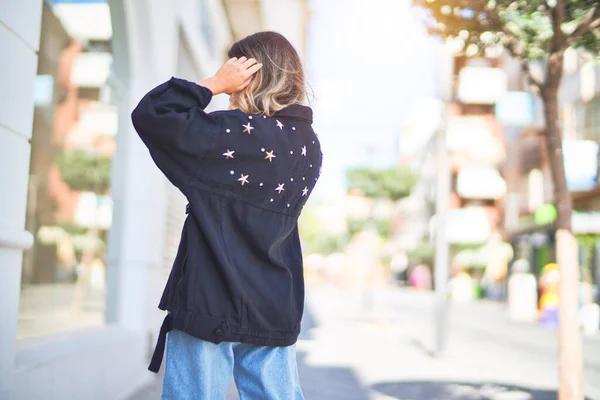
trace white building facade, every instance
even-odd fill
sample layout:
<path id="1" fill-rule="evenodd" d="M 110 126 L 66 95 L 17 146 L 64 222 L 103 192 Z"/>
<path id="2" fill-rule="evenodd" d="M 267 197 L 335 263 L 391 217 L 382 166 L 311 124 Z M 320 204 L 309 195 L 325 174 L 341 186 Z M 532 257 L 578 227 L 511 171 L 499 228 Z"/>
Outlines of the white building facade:
<path id="1" fill-rule="evenodd" d="M 109 233 L 106 263 L 106 326 L 23 341 L 16 341 L 23 251 L 33 244 L 33 236 L 24 230 L 29 167 L 30 143 L 34 105 L 34 93 L 42 7 L 42 0 L 0 0 L 0 49 L 7 62 L 0 64 L 0 87 L 4 89 L 0 111 L 0 286 L 3 322 L 0 328 L 0 399 L 123 399 L 151 379 L 152 374 L 146 370 L 163 315 L 156 307 L 174 255 L 185 215 L 186 200 L 160 173 L 131 125 L 130 112 L 148 90 L 173 76 L 199 81 L 215 72 L 226 58 L 226 50 L 238 37 L 271 27 L 289 37 L 303 54 L 308 11 L 305 0 L 269 1 L 180 0 L 175 2 L 160 0 L 109 0 L 113 34 L 112 48 L 114 61 L 109 81 L 113 100 L 119 107 L 117 149 L 112 168 L 113 223 Z M 227 96 L 218 96 L 210 106 L 214 108 L 227 108 Z"/>

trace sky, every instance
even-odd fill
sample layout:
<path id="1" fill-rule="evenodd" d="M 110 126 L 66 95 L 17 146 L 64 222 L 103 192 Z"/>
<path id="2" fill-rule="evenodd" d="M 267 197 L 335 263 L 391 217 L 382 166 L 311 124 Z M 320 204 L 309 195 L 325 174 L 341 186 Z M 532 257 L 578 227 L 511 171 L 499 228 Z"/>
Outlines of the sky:
<path id="1" fill-rule="evenodd" d="M 315 193 L 317 199 L 332 199 L 344 193 L 344 171 L 348 166 L 364 165 L 378 167 L 392 166 L 396 164 L 399 138 L 403 126 L 410 121 L 412 107 L 419 99 L 436 96 L 437 80 L 436 58 L 439 41 L 428 35 L 417 11 L 411 5 L 409 0 L 311 0 L 312 19 L 309 26 L 306 63 L 308 80 L 314 91 L 315 97 L 311 104 L 314 110 L 314 127 L 320 139 L 324 156 L 322 177 Z"/>

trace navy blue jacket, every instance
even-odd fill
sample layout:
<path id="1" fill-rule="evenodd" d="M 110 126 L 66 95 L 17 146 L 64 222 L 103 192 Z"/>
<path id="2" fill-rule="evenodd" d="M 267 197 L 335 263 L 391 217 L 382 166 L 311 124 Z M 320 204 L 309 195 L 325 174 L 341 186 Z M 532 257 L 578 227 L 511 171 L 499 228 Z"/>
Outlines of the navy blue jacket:
<path id="1" fill-rule="evenodd" d="M 301 105 L 291 105 L 269 117 L 246 114 L 238 110 L 231 110 L 208 113 L 204 111 L 213 95 L 209 89 L 181 79 L 173 78 L 149 92 L 131 114 L 134 127 L 148 148 L 154 161 L 166 176 L 188 199 L 188 215 L 185 222 L 177 255 L 159 305 L 160 309 L 169 311 L 161 329 L 157 346 L 149 370 L 157 372 L 161 365 L 167 331 L 177 329 L 204 340 L 216 343 L 223 341 L 248 343 L 269 346 L 286 346 L 295 343 L 299 333 L 304 301 L 303 263 L 297 222 L 301 211 L 312 191 L 319 176 L 322 158 L 319 142 L 312 128 L 312 109 Z"/>

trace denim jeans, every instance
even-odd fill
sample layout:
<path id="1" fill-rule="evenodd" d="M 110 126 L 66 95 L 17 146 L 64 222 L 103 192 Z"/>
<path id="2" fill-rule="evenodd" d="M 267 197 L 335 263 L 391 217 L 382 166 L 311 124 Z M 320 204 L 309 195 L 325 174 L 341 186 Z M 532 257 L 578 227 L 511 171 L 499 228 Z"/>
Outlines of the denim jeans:
<path id="1" fill-rule="evenodd" d="M 285 347 L 270 347 L 228 342 L 217 344 L 201 340 L 177 330 L 171 330 L 167 337 L 166 361 L 162 400 L 221 400 L 225 398 L 232 374 L 234 378 L 241 400 L 304 400 L 299 383 L 296 359 L 296 345 Z"/>

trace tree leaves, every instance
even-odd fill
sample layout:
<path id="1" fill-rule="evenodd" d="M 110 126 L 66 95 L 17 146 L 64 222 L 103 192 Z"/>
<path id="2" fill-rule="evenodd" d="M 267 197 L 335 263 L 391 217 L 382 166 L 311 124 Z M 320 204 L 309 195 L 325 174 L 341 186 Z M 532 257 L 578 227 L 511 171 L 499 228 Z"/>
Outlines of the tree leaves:
<path id="1" fill-rule="evenodd" d="M 510 35 L 517 39 L 522 50 L 522 57 L 527 60 L 539 60 L 549 58 L 553 50 L 551 44 L 554 33 L 552 21 L 555 16 L 556 1 L 538 0 L 518 1 L 510 0 L 413 0 L 413 4 L 427 11 L 426 25 L 429 31 L 444 38 L 457 38 L 463 43 L 463 50 L 476 45 L 480 53 L 500 42 L 506 46 Z M 568 35 L 583 23 L 591 23 L 592 30 L 578 34 L 571 41 L 574 46 L 581 47 L 597 56 L 600 51 L 600 26 L 596 26 L 600 13 L 597 17 L 594 12 L 600 5 L 598 0 L 564 0 L 564 18 L 561 22 L 561 34 Z M 491 35 L 498 40 L 490 40 Z"/>
<path id="2" fill-rule="evenodd" d="M 366 196 L 372 198 L 387 198 L 394 201 L 398 200 L 409 195 L 415 183 L 415 176 L 409 169 L 405 168 L 382 169 L 368 168 L 354 168 L 346 171 L 346 175 L 348 182 L 348 187 L 349 191 L 357 190 L 361 192 Z"/>
<path id="3" fill-rule="evenodd" d="M 72 190 L 81 191 L 88 191 L 98 193 L 106 192 L 110 186 L 110 170 L 111 160 L 109 157 L 83 150 L 67 150 L 58 154 L 55 161 L 63 180 Z"/>

